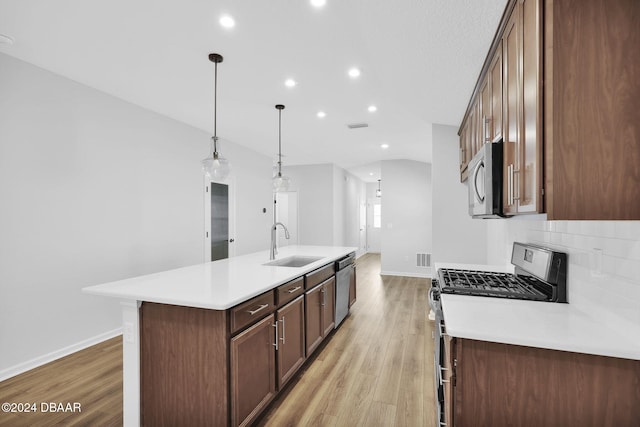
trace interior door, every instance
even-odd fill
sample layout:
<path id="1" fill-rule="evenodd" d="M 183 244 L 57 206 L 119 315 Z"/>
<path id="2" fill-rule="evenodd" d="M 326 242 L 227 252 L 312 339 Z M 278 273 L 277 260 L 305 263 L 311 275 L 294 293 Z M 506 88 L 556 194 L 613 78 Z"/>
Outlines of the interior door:
<path id="1" fill-rule="evenodd" d="M 205 230 L 204 258 L 205 262 L 225 259 L 234 255 L 234 239 L 233 237 L 235 229 L 235 196 L 233 183 L 231 181 L 225 182 L 205 181 L 204 203 L 205 211 L 205 222 L 204 226 Z"/>
<path id="2" fill-rule="evenodd" d="M 210 185 L 211 199 L 210 197 L 211 208 L 210 212 L 211 230 L 210 236 L 211 252 L 211 261 L 219 260 L 228 258 L 229 254 L 229 190 L 228 185 L 212 182 Z"/>

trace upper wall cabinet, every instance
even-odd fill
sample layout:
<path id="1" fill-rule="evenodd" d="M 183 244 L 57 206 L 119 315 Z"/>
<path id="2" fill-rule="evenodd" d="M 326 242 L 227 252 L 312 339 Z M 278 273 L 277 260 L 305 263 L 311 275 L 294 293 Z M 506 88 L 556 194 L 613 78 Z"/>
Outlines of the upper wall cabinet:
<path id="1" fill-rule="evenodd" d="M 640 2 L 633 0 L 613 0 L 605 2 L 598 0 L 567 1 L 549 0 L 510 0 L 507 5 L 460 129 L 461 149 L 470 150 L 461 155 L 461 180 L 465 180 L 464 167 L 482 143 L 502 137 L 504 141 L 503 190 L 503 206 L 505 213 L 512 215 L 545 212 L 549 220 L 572 219 L 640 219 L 640 48 Z M 476 138 L 470 141 L 469 134 Z"/>

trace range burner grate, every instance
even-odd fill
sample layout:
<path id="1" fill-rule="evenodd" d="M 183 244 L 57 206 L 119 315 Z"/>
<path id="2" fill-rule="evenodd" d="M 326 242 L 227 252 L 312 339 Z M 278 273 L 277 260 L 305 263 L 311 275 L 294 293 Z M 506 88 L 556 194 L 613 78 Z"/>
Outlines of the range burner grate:
<path id="1" fill-rule="evenodd" d="M 514 274 L 450 269 L 441 269 L 441 292 L 468 295 L 488 296 L 521 299 L 543 301 L 548 299 L 548 295 L 539 290 L 537 284 L 543 284 L 538 279 L 528 276 L 518 276 Z"/>

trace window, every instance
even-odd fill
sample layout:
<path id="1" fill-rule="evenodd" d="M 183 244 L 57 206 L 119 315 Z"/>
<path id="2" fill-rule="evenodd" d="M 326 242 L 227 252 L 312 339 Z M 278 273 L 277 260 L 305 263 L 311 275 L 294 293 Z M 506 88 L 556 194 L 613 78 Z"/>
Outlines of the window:
<path id="1" fill-rule="evenodd" d="M 373 207 L 373 227 L 376 228 L 381 228 L 381 204 L 374 204 Z"/>

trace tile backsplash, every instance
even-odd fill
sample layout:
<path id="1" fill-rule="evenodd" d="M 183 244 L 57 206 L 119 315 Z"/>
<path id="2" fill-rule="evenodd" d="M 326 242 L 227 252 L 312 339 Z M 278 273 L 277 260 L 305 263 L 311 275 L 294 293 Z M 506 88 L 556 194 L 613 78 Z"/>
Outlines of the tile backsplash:
<path id="1" fill-rule="evenodd" d="M 621 320 L 640 322 L 640 221 L 553 221 L 539 220 L 537 218 L 528 220 L 515 219 L 503 220 L 491 220 L 488 225 L 488 264 L 508 264 L 510 260 L 512 243 L 516 241 L 537 244 L 568 253 L 568 289 L 569 303 L 578 305 L 587 310 L 600 310 L 603 316 L 612 316 Z"/>

